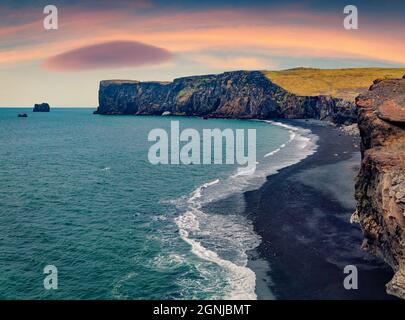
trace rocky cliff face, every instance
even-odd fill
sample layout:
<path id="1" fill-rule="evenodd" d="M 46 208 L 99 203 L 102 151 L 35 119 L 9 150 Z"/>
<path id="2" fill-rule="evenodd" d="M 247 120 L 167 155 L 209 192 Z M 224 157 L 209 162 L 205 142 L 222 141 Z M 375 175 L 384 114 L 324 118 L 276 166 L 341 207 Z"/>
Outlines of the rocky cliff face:
<path id="1" fill-rule="evenodd" d="M 135 114 L 160 115 L 168 112 L 172 114 L 181 115 L 232 118 L 256 118 L 260 119 L 273 118 L 312 118 L 330 121 L 339 124 L 356 122 L 357 116 L 355 105 L 338 99 L 327 96 L 304 97 L 292 94 L 271 82 L 261 71 L 236 71 L 215 75 L 210 75 L 179 78 L 171 82 L 144 82 L 117 80 L 101 81 L 99 92 L 99 106 L 95 114 Z"/>
<path id="2" fill-rule="evenodd" d="M 383 258 L 395 271 L 395 276 L 387 285 L 387 292 L 398 297 L 405 299 L 405 79 L 376 81 L 368 93 L 358 97 L 356 101 L 359 111 L 358 123 L 361 136 L 361 144 L 362 162 L 356 185 L 356 199 L 358 203 L 354 217 L 360 224 L 363 230 L 364 236 L 363 248 Z"/>

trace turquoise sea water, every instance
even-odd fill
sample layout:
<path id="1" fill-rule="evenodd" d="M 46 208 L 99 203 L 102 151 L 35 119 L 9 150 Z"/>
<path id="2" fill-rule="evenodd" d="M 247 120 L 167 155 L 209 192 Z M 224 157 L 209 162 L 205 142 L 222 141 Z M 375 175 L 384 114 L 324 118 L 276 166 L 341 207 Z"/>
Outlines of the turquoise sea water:
<path id="1" fill-rule="evenodd" d="M 310 152 L 308 137 L 294 129 L 257 121 L 162 117 L 106 116 L 93 115 L 91 109 L 54 109 L 49 113 L 32 113 L 29 109 L 0 109 L 0 299 L 189 299 L 254 298 L 255 275 L 246 265 L 246 251 L 255 247 L 261 241 L 254 233 L 251 224 L 243 215 L 243 191 L 259 187 L 267 175 L 284 166 L 296 162 Z M 251 176 L 236 175 L 236 165 L 153 165 L 148 162 L 148 150 L 152 143 L 147 140 L 148 132 L 155 128 L 168 128 L 173 120 L 180 121 L 180 128 L 257 129 L 257 171 Z M 43 286 L 43 267 L 54 264 L 58 269 L 58 290 L 45 290 Z M 204 205 L 236 194 L 225 212 L 204 212 Z M 17 113 L 28 112 L 28 118 L 17 118 Z"/>

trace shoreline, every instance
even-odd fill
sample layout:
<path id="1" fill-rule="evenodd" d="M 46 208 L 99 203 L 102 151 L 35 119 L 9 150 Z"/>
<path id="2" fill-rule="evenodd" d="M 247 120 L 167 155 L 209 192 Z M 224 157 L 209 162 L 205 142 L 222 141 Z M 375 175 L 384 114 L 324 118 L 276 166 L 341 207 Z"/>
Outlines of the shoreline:
<path id="1" fill-rule="evenodd" d="M 278 173 L 268 176 L 266 182 L 257 190 L 244 192 L 244 196 L 246 204 L 245 215 L 252 221 L 255 231 L 262 239 L 261 244 L 255 249 L 248 252 L 248 267 L 256 273 L 256 294 L 259 299 L 396 299 L 385 293 L 385 285 L 391 278 L 393 274 L 392 270 L 380 260 L 361 250 L 362 234 L 358 225 L 350 224 L 350 216 L 355 211 L 354 188 L 354 180 L 360 165 L 360 156 L 357 138 L 342 133 L 338 128 L 312 121 L 289 120 L 285 123 L 311 130 L 318 138 L 316 152 L 296 164 L 281 169 Z M 344 275 L 343 270 L 346 265 L 354 265 L 358 267 L 359 290 L 345 290 L 343 286 Z"/>
<path id="2" fill-rule="evenodd" d="M 275 128 L 280 127 L 289 133 L 289 139 L 276 146 L 274 150 L 265 154 L 263 159 L 269 159 L 260 163 L 261 167 L 256 168 L 255 173 L 247 176 L 233 173 L 228 177 L 205 182 L 193 191 L 187 201 L 188 210 L 175 219 L 176 223 L 180 230 L 180 234 L 184 241 L 191 245 L 193 253 L 203 259 L 214 263 L 228 270 L 231 290 L 224 296 L 229 299 L 246 300 L 257 299 L 256 290 L 256 273 L 247 265 L 250 251 L 259 245 L 261 239 L 253 230 L 253 226 L 247 217 L 243 215 L 244 209 L 244 195 L 246 191 L 259 189 L 266 181 L 269 175 L 275 174 L 281 169 L 298 163 L 315 152 L 317 148 L 316 142 L 318 137 L 309 130 L 284 121 L 260 120 L 255 119 L 251 121 L 264 123 Z M 236 227 L 237 234 L 235 243 L 235 247 L 228 245 L 222 251 L 222 255 L 218 256 L 217 249 L 221 250 L 220 246 L 214 246 L 215 250 L 209 250 L 212 239 L 208 239 L 208 247 L 204 245 L 204 241 L 198 239 L 189 238 L 189 230 L 192 234 L 195 229 L 189 227 L 190 222 L 200 228 L 200 222 L 214 219 L 218 219 L 219 225 L 226 224 L 227 228 Z M 234 257 L 229 256 L 229 250 L 240 251 L 239 261 L 235 263 Z M 219 234 L 228 234 L 227 229 Z M 212 230 L 207 233 L 212 235 Z M 271 292 L 266 296 L 271 296 Z"/>

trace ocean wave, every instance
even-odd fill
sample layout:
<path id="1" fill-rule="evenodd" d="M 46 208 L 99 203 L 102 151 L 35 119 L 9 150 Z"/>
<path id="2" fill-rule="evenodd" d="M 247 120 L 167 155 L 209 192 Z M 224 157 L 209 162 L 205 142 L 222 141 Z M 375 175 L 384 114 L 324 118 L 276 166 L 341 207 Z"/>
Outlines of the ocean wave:
<path id="1" fill-rule="evenodd" d="M 229 292 L 225 297 L 226 299 L 235 300 L 251 300 L 256 299 L 255 289 L 256 277 L 255 273 L 250 269 L 242 265 L 238 265 L 231 261 L 222 258 L 214 251 L 206 248 L 198 241 L 190 237 L 190 232 L 194 232 L 199 231 L 199 222 L 195 214 L 189 211 L 175 220 L 179 228 L 179 232 L 182 239 L 191 246 L 191 250 L 195 255 L 204 260 L 214 263 L 228 271 L 227 277 L 228 277 L 230 288 Z M 201 210 L 200 213 L 204 214 Z"/>
<path id="2" fill-rule="evenodd" d="M 120 279 L 115 283 L 112 289 L 112 295 L 113 299 L 122 300 L 127 300 L 128 298 L 128 296 L 120 292 L 123 285 L 132 278 L 133 278 L 138 275 L 137 274 L 136 272 L 130 272 Z"/>
<path id="3" fill-rule="evenodd" d="M 216 180 L 209 182 L 205 183 L 197 188 L 192 194 L 190 198 L 188 200 L 189 203 L 193 203 L 198 204 L 194 202 L 200 198 L 201 198 L 203 190 L 209 187 L 210 186 L 217 184 L 221 180 L 217 179 Z"/>
<path id="4" fill-rule="evenodd" d="M 317 148 L 317 136 L 313 135 L 310 130 L 275 121 L 264 121 L 270 124 L 281 127 L 289 131 L 289 140 L 281 145 L 276 149 L 264 155 L 264 160 L 259 163 L 255 170 L 245 170 L 238 168 L 236 173 L 224 179 L 218 179 L 205 183 L 194 190 L 184 202 L 184 198 L 178 199 L 176 204 L 182 213 L 175 220 L 179 230 L 180 237 L 191 246 L 191 251 L 199 258 L 217 265 L 226 271 L 225 276 L 229 285 L 225 290 L 224 299 L 257 299 L 255 291 L 256 281 L 256 274 L 247 267 L 248 259 L 247 252 L 257 247 L 260 243 L 260 238 L 254 231 L 251 222 L 242 214 L 244 206 L 244 200 L 242 192 L 257 189 L 266 181 L 267 176 L 277 173 L 281 169 L 299 162 L 315 152 Z M 239 195 L 239 202 L 235 207 L 241 211 L 227 214 L 206 213 L 203 209 L 206 204 L 228 197 L 235 194 Z"/>
<path id="5" fill-rule="evenodd" d="M 287 146 L 287 144 L 294 140 L 296 136 L 296 134 L 293 129 L 289 129 L 290 137 L 288 141 L 288 142 L 281 144 L 280 147 L 264 155 L 265 158 L 272 156 L 280 151 Z M 286 127 L 290 128 L 289 126 Z M 274 123 L 273 123 L 274 125 L 276 124 Z M 283 127 L 285 127 L 284 125 Z"/>
<path id="6" fill-rule="evenodd" d="M 253 168 L 238 168 L 236 173 L 233 175 L 231 175 L 231 178 L 233 178 L 241 176 L 248 176 L 252 175 L 256 171 L 256 167 L 251 167 Z M 258 162 L 256 162 L 256 165 L 260 163 Z"/>
<path id="7" fill-rule="evenodd" d="M 188 264 L 185 256 L 181 255 L 173 252 L 166 255 L 161 254 L 157 256 L 153 259 L 151 263 L 153 267 L 158 269 L 160 270 L 164 270 L 172 268 L 183 264 Z"/>

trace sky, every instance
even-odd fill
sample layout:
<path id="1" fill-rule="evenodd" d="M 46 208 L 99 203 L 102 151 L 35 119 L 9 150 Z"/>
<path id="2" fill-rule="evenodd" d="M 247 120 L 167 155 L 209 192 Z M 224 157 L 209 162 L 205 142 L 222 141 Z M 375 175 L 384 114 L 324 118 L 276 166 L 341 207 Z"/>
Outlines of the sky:
<path id="1" fill-rule="evenodd" d="M 0 0 L 0 107 L 31 106 L 35 103 L 48 102 L 53 107 L 97 107 L 99 81 L 107 79 L 127 79 L 143 81 L 170 81 L 178 77 L 201 74 L 219 73 L 234 70 L 278 70 L 299 67 L 336 68 L 355 67 L 405 67 L 405 0 L 375 1 L 294 1 L 290 0 L 276 1 L 208 0 L 202 1 L 123 0 L 109 1 L 105 0 L 51 1 Z M 342 24 L 345 17 L 343 10 L 347 4 L 355 5 L 358 10 L 359 30 L 346 30 Z M 44 14 L 44 7 L 50 4 L 55 5 L 58 11 L 58 29 L 46 30 L 43 23 L 48 14 Z"/>

